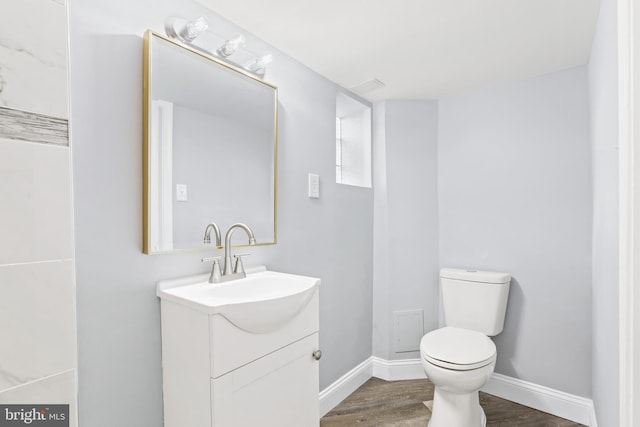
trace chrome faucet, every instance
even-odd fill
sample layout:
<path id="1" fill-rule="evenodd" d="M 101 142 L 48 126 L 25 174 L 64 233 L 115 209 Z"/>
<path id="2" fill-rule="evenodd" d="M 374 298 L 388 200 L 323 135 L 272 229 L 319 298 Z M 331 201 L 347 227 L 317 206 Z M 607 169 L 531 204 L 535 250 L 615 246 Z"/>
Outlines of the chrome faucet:
<path id="1" fill-rule="evenodd" d="M 205 230 L 204 241 L 205 245 L 211 243 L 211 230 L 213 229 L 215 233 L 216 239 L 216 246 L 221 246 L 221 233 L 219 228 L 215 222 L 208 224 Z"/>
<path id="2" fill-rule="evenodd" d="M 249 245 L 253 245 L 256 243 L 254 235 L 251 229 L 246 225 L 242 223 L 235 223 L 229 227 L 225 235 L 224 258 L 224 264 L 222 276 L 222 281 L 231 280 L 246 277 L 241 259 L 242 256 L 247 254 L 240 255 L 236 255 L 236 264 L 234 269 L 232 269 L 231 250 L 231 237 L 236 228 L 240 228 L 245 231 L 249 238 Z M 224 276 L 228 277 L 226 280 Z"/>
<path id="3" fill-rule="evenodd" d="M 237 254 L 233 256 L 236 260 L 235 265 L 232 269 L 231 252 L 231 236 L 236 228 L 242 228 L 247 234 L 249 238 L 249 245 L 256 244 L 255 238 L 253 232 L 247 225 L 240 223 L 235 223 L 229 227 L 225 235 L 224 258 L 224 267 L 221 272 L 219 261 L 221 257 L 210 257 L 201 259 L 202 262 L 213 262 L 211 273 L 209 279 L 209 283 L 218 283 L 245 278 L 246 275 L 242 261 L 242 257 L 250 254 Z M 216 224 L 212 223 L 207 226 L 207 230 L 210 234 L 210 227 L 216 231 L 217 245 L 220 246 L 220 233 Z M 206 244 L 207 233 L 205 231 L 205 242 Z"/>

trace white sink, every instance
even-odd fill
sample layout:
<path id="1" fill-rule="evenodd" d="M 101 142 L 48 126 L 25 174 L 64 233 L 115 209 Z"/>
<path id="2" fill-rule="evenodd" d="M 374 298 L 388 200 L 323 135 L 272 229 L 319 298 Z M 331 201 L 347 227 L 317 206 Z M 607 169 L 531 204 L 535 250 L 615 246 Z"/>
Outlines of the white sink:
<path id="1" fill-rule="evenodd" d="M 157 297 L 180 304 L 211 315 L 218 314 L 224 317 L 236 327 L 251 333 L 267 333 L 280 328 L 298 314 L 309 302 L 320 283 L 320 279 L 271 271 L 261 271 L 247 274 L 246 278 L 228 282 L 214 284 L 208 283 L 208 275 L 202 275 L 191 278 L 160 281 L 157 287 Z"/>

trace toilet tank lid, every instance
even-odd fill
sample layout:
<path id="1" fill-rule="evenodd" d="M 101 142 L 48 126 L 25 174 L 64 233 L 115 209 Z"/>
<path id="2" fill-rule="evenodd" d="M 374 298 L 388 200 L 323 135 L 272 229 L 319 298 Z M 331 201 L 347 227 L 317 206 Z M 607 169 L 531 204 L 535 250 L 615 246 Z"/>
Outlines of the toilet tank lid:
<path id="1" fill-rule="evenodd" d="M 510 273 L 484 271 L 467 269 L 442 268 L 440 271 L 440 277 L 443 278 L 453 279 L 484 283 L 509 283 L 511 278 Z"/>

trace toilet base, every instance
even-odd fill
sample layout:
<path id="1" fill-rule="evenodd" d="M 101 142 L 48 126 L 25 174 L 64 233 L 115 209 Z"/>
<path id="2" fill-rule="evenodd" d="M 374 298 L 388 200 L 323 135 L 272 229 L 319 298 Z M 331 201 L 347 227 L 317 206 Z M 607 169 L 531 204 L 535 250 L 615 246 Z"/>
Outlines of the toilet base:
<path id="1" fill-rule="evenodd" d="M 441 388 L 436 386 L 434 392 L 433 409 L 431 419 L 427 427 L 486 427 L 486 416 L 479 403 L 479 398 L 478 391 L 460 394 L 446 391 Z"/>

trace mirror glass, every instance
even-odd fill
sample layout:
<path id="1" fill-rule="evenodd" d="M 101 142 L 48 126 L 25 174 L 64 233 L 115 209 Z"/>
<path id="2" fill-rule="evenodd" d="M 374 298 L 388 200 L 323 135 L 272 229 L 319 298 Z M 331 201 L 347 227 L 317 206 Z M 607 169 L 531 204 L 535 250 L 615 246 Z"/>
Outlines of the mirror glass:
<path id="1" fill-rule="evenodd" d="M 216 223 L 223 234 L 232 223 L 243 222 L 253 229 L 257 244 L 275 244 L 276 238 L 277 88 L 239 69 L 224 63 L 208 55 L 148 30 L 145 36 L 145 54 L 144 221 L 144 253 L 157 253 L 216 246 L 215 234 L 211 232 L 211 244 L 203 241 L 208 223 Z M 239 239 L 233 244 L 247 244 Z"/>

